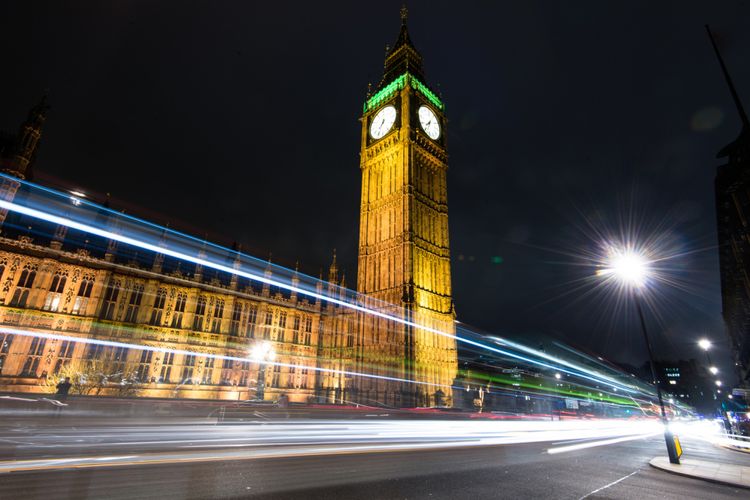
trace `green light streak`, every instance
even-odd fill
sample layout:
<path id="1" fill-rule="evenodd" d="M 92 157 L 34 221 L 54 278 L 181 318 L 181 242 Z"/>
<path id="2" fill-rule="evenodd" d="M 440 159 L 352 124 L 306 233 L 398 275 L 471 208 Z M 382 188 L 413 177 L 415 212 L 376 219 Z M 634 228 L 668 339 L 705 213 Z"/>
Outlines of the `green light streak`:
<path id="1" fill-rule="evenodd" d="M 603 393 L 602 396 L 592 394 L 592 391 L 565 389 L 543 385 L 541 386 L 537 383 L 530 383 L 524 380 L 519 380 L 472 371 L 459 370 L 459 375 L 469 378 L 481 379 L 507 386 L 518 387 L 522 387 L 526 389 L 533 389 L 542 393 L 549 392 L 566 395 L 585 400 L 598 401 L 604 401 L 624 406 L 628 406 L 637 407 L 637 405 L 631 400 Z"/>
<path id="2" fill-rule="evenodd" d="M 408 83 L 409 83 L 439 109 L 444 109 L 443 103 L 440 100 L 429 88 L 408 72 L 406 72 L 384 87 L 366 101 L 364 107 L 364 113 L 377 107 L 385 101 L 392 97 L 397 91 L 402 89 Z"/>

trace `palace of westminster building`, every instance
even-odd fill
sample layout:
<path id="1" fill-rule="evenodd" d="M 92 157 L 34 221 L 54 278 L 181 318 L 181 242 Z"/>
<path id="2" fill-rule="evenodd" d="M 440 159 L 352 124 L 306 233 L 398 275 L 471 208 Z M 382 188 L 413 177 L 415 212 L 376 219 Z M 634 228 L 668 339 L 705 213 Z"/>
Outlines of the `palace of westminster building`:
<path id="1" fill-rule="evenodd" d="M 113 240 L 84 246 L 62 226 L 50 229 L 48 239 L 26 233 L 11 223 L 15 214 L 0 213 L 0 328 L 0 390 L 7 392 L 43 392 L 50 387 L 43 382 L 92 366 L 137 381 L 137 396 L 215 399 L 276 399 L 284 393 L 292 402 L 373 403 L 401 406 L 449 404 L 458 367 L 449 257 L 444 104 L 426 84 L 420 55 L 411 43 L 406 24 L 406 11 L 402 9 L 402 25 L 398 39 L 386 55 L 384 75 L 376 90 L 368 95 L 363 109 L 360 163 L 362 182 L 357 290 L 364 303 L 393 304 L 378 309 L 428 329 L 401 324 L 321 300 L 240 279 L 235 273 L 222 277 L 199 265 L 186 269 L 157 253 L 128 259 Z M 18 179 L 29 179 L 48 108 L 44 101 L 33 108 L 17 134 L 0 134 L 0 170 L 9 177 L 0 177 L 0 198 L 11 202 L 20 192 Z M 344 288 L 334 257 L 326 282 L 318 281 L 316 294 L 339 298 Z M 10 333 L 14 329 L 55 333 L 68 338 L 94 339 L 157 348 L 149 350 Z M 247 353 L 258 342 L 270 342 L 276 357 L 264 370 Z M 112 388 L 103 387 L 101 394 L 112 394 Z M 266 276 L 274 274 L 269 263 Z"/>

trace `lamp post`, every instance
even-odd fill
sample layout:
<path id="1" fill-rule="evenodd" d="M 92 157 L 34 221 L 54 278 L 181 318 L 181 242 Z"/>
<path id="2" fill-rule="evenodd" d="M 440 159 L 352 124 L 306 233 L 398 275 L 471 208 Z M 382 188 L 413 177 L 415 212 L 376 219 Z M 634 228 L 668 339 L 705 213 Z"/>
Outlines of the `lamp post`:
<path id="1" fill-rule="evenodd" d="M 712 342 L 705 338 L 700 340 L 699 340 L 698 344 L 700 348 L 704 350 L 707 359 L 708 365 L 708 369 L 711 374 L 716 375 L 719 371 L 717 367 L 713 365 L 709 352 L 709 350 L 712 346 Z"/>
<path id="2" fill-rule="evenodd" d="M 713 375 L 717 375 L 719 371 L 717 367 L 713 365 L 709 352 L 709 350 L 712 346 L 712 342 L 705 338 L 698 340 L 698 345 L 705 353 L 708 364 L 708 368 L 709 372 Z M 713 399 L 717 400 L 716 390 L 712 390 Z M 718 380 L 715 385 L 720 386 L 721 384 Z"/>
<path id="3" fill-rule="evenodd" d="M 256 343 L 250 352 L 251 358 L 258 363 L 258 374 L 256 386 L 256 399 L 263 400 L 265 391 L 266 370 L 267 362 L 275 360 L 275 352 L 271 343 L 267 341 L 261 341 L 263 342 Z"/>
<path id="4" fill-rule="evenodd" d="M 606 261 L 606 267 L 598 270 L 596 275 L 614 279 L 618 282 L 619 286 L 631 295 L 635 304 L 648 354 L 650 368 L 652 376 L 652 382 L 655 386 L 660 407 L 661 419 L 664 426 L 664 435 L 670 462 L 676 464 L 680 463 L 673 436 L 668 426 L 668 420 L 663 400 L 662 392 L 658 382 L 655 363 L 650 340 L 641 303 L 641 292 L 645 287 L 651 272 L 648 260 L 632 248 L 610 248 Z"/>

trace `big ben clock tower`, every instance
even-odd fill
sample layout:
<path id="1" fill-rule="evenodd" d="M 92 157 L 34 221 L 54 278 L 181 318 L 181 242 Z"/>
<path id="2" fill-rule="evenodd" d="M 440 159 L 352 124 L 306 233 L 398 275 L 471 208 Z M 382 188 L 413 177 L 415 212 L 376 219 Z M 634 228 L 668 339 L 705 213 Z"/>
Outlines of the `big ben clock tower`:
<path id="1" fill-rule="evenodd" d="M 363 317 L 358 356 L 362 371 L 379 373 L 384 379 L 363 379 L 358 388 L 362 402 L 369 400 L 397 406 L 450 404 L 451 386 L 456 375 L 457 359 L 450 268 L 448 228 L 446 126 L 443 103 L 427 85 L 422 68 L 422 58 L 411 42 L 407 28 L 407 10 L 401 9 L 402 26 L 396 44 L 387 52 L 383 77 L 376 91 L 366 99 L 362 116 L 361 157 L 362 183 L 357 291 L 369 298 L 369 306 L 402 317 L 420 326 L 414 327 L 375 318 Z M 401 379 L 395 383 L 387 378 Z"/>

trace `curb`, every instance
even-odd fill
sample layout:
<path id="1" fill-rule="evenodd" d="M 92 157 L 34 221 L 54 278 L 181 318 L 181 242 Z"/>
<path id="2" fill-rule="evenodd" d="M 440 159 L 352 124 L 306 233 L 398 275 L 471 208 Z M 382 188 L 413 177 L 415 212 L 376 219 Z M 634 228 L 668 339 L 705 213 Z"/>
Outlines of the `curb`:
<path id="1" fill-rule="evenodd" d="M 674 469 L 670 467 L 665 467 L 654 462 L 663 458 L 661 457 L 657 457 L 649 461 L 649 465 L 654 468 L 673 474 L 681 476 L 727 486 L 736 487 L 734 488 L 750 489 L 750 485 L 703 476 L 692 474 Z"/>

